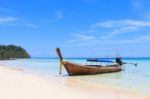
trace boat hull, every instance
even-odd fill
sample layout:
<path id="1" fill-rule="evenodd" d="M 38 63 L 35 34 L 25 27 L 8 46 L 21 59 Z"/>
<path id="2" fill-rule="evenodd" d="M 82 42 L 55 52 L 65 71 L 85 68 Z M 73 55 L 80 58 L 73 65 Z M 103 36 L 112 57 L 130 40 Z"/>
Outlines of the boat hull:
<path id="1" fill-rule="evenodd" d="M 82 65 L 66 61 L 61 63 L 64 65 L 64 66 L 69 75 L 87 75 L 96 74 L 105 73 L 118 72 L 122 70 L 122 66 L 121 65 L 117 65 L 116 63 L 116 65 L 102 66 L 97 66 L 99 65 L 95 66 L 90 65 L 86 66 L 88 65 Z"/>

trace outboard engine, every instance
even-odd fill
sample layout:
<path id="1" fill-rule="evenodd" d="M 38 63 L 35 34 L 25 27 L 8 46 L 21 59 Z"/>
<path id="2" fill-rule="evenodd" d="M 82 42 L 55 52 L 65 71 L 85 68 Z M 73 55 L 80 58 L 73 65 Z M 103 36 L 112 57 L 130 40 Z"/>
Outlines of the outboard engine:
<path id="1" fill-rule="evenodd" d="M 123 65 L 123 63 L 121 57 L 116 57 L 116 63 L 120 64 L 118 65 Z"/>

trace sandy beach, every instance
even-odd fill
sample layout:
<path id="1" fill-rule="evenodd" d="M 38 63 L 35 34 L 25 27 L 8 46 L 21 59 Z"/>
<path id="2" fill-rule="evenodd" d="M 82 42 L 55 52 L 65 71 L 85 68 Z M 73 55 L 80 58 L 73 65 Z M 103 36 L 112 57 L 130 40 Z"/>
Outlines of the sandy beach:
<path id="1" fill-rule="evenodd" d="M 150 96 L 148 96 L 134 92 L 125 90 L 119 90 L 121 89 L 106 86 L 102 86 L 104 85 L 98 87 L 95 85 L 91 85 L 87 83 L 83 83 L 80 81 L 68 78 L 66 81 L 68 83 L 64 83 L 60 80 L 56 80 L 50 77 L 45 77 L 27 72 L 19 69 L 10 68 L 8 67 L 0 66 L 0 99 L 84 99 L 82 98 L 87 99 L 150 99 Z"/>

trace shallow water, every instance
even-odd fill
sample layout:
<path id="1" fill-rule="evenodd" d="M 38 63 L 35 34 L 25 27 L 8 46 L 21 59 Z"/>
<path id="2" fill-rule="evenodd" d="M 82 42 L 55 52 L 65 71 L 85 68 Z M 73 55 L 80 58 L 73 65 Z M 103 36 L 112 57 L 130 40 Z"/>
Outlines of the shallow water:
<path id="1" fill-rule="evenodd" d="M 101 74 L 94 75 L 78 76 L 70 76 L 72 77 L 67 76 L 67 73 L 64 68 L 63 71 L 63 75 L 61 78 L 65 80 L 67 78 L 71 78 L 79 80 L 87 83 L 87 82 L 98 85 L 102 85 L 103 84 L 111 86 L 116 86 L 120 88 L 128 89 L 143 93 L 149 95 L 150 95 L 150 58 L 141 58 L 135 59 L 131 58 L 133 59 L 124 59 L 124 61 L 138 63 L 138 66 L 136 67 L 132 65 L 125 65 L 124 71 L 119 72 L 115 73 Z M 16 68 L 23 69 L 29 71 L 31 71 L 35 73 L 48 76 L 52 76 L 56 78 L 60 75 L 58 75 L 59 65 L 59 60 L 57 59 L 16 59 L 18 60 L 14 60 L 0 61 L 0 65 L 2 65 Z M 87 63 L 86 62 L 86 60 L 84 59 L 67 59 L 67 60 L 83 64 Z"/>

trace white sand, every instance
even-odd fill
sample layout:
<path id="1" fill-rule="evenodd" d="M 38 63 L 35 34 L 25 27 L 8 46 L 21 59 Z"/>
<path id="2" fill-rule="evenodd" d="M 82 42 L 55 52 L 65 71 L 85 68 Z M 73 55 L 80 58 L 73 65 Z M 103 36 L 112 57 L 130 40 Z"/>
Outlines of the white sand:
<path id="1" fill-rule="evenodd" d="M 150 99 L 150 96 L 146 96 L 133 92 L 129 92 L 125 90 L 121 90 L 116 88 L 107 87 L 102 85 L 101 87 L 93 86 L 83 83 L 79 81 L 76 81 L 72 79 L 67 79 L 66 83 L 65 84 L 58 80 L 55 80 L 51 78 L 48 78 L 40 76 L 25 72 L 21 70 L 14 69 L 6 67 L 0 66 L 0 99 Z"/>

